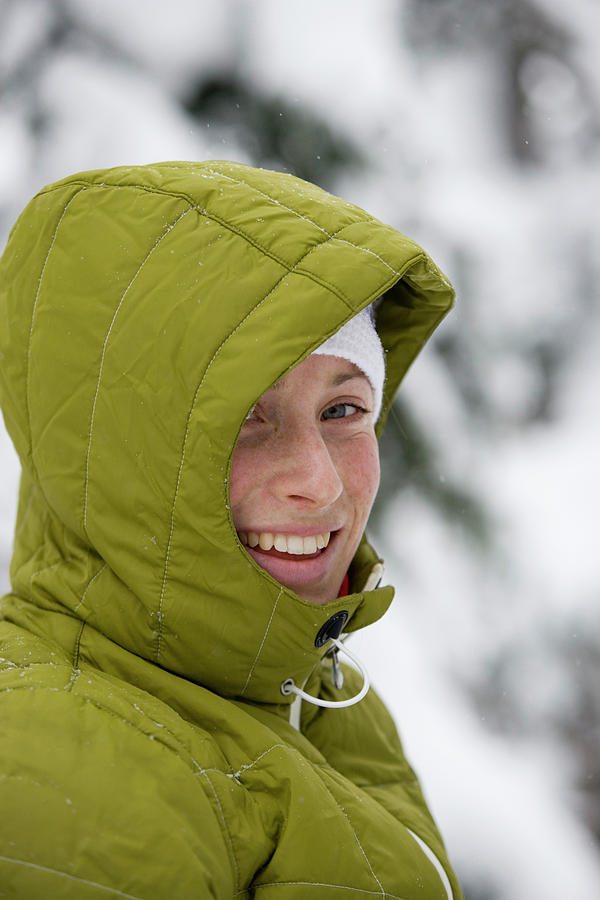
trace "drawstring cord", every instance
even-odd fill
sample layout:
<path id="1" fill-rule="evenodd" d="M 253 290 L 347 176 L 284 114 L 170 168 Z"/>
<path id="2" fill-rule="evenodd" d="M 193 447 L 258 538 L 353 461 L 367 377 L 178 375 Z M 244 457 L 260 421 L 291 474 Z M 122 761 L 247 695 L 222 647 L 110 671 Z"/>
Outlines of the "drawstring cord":
<path id="1" fill-rule="evenodd" d="M 338 656 L 339 652 L 343 652 L 353 661 L 363 678 L 363 684 L 361 690 L 355 696 L 343 701 L 327 701 L 309 694 L 297 686 L 291 678 L 286 679 L 281 685 L 281 693 L 287 697 L 292 693 L 296 695 L 290 706 L 290 723 L 296 730 L 300 730 L 300 721 L 301 705 L 303 699 L 314 705 L 330 708 L 340 708 L 352 706 L 362 700 L 369 690 L 370 684 L 368 673 L 358 658 L 345 647 L 340 639 L 332 637 L 330 639 L 333 645 L 326 654 L 332 658 L 331 680 L 333 685 L 340 691 L 344 681 L 343 673 L 339 664 Z M 383 573 L 383 565 L 379 562 L 374 564 L 364 586 L 363 591 L 369 591 L 375 589 L 381 581 Z"/>
<path id="2" fill-rule="evenodd" d="M 340 690 L 342 689 L 344 682 L 344 676 L 338 660 L 338 650 L 336 646 L 333 646 L 326 655 L 331 657 L 332 662 L 331 679 L 333 686 Z"/>
<path id="3" fill-rule="evenodd" d="M 335 638 L 330 638 L 335 648 L 334 665 L 334 673 L 337 666 L 340 676 L 341 674 L 337 660 L 337 653 L 341 652 L 347 655 L 355 664 L 363 678 L 363 684 L 360 692 L 348 699 L 340 701 L 330 701 L 319 698 L 309 694 L 297 686 L 291 678 L 284 681 L 281 686 L 281 693 L 287 696 L 293 693 L 298 697 L 303 699 L 310 703 L 321 707 L 332 708 L 340 708 L 352 706 L 362 700 L 368 691 L 370 686 L 369 676 L 363 665 L 359 660 L 351 651 L 347 649 L 339 639 Z"/>

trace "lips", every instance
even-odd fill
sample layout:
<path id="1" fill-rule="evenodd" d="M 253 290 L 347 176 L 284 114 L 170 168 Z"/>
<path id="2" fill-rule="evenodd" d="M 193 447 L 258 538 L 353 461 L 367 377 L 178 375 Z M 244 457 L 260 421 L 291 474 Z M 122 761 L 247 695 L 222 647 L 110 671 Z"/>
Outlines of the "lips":
<path id="1" fill-rule="evenodd" d="M 275 531 L 267 532 L 238 530 L 238 535 L 246 551 L 258 565 L 279 582 L 290 587 L 310 602 L 323 603 L 336 596 L 338 587 L 337 569 L 343 567 L 338 564 L 340 551 L 338 543 L 344 529 L 342 528 L 300 535 Z M 300 544 L 302 540 L 302 552 L 298 552 Z M 255 545 L 250 546 L 250 539 L 253 543 L 258 539 Z M 306 595 L 307 590 L 311 592 L 311 597 Z M 279 551 L 278 546 L 287 548 Z M 344 576 L 342 571 L 338 581 Z"/>

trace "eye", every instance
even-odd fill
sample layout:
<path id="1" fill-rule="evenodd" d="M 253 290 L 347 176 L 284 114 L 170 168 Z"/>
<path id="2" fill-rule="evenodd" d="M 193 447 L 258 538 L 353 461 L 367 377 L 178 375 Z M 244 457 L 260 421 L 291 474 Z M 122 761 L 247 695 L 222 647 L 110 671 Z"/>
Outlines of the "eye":
<path id="1" fill-rule="evenodd" d="M 345 418 L 360 413 L 366 413 L 366 410 L 354 404 L 346 403 L 337 403 L 324 410 L 322 414 L 322 419 L 326 420 L 331 419 Z"/>
<path id="2" fill-rule="evenodd" d="M 241 435 L 252 433 L 264 422 L 264 417 L 257 403 L 248 413 L 242 425 L 241 431 Z"/>

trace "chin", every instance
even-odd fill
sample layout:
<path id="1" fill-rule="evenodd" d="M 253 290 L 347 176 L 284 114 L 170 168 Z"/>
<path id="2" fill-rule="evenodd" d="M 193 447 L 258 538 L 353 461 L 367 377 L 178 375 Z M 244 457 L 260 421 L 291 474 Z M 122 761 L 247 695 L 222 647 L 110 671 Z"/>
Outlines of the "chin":
<path id="1" fill-rule="evenodd" d="M 323 605 L 337 598 L 337 591 L 332 591 L 308 592 L 306 590 L 289 585 L 289 586 L 303 601 L 317 605 Z"/>

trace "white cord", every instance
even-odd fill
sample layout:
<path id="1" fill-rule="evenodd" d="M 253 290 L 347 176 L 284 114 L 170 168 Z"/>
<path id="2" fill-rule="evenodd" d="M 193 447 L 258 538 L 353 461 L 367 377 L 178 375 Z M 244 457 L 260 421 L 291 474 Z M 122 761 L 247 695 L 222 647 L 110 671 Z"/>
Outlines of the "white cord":
<path id="1" fill-rule="evenodd" d="M 368 691 L 370 686 L 369 676 L 363 665 L 354 654 L 345 647 L 339 639 L 335 638 L 331 638 L 332 644 L 337 648 L 338 652 L 344 653 L 354 662 L 363 678 L 363 684 L 359 693 L 349 699 L 341 701 L 330 701 L 319 698 L 309 694 L 297 687 L 292 678 L 283 682 L 281 686 L 281 693 L 287 696 L 292 693 L 315 705 L 328 708 L 340 708 L 352 706 L 362 700 Z"/>

